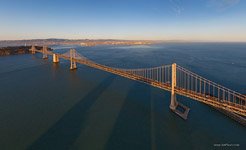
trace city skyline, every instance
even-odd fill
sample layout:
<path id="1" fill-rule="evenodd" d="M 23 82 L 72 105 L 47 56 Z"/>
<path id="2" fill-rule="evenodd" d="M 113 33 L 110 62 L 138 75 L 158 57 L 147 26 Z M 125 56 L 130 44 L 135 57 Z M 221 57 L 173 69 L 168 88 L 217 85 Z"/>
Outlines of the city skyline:
<path id="1" fill-rule="evenodd" d="M 246 42 L 246 22 L 244 18 L 246 17 L 246 9 L 245 11 L 246 2 L 238 0 L 193 0 L 189 1 L 179 0 L 170 0 L 166 1 L 154 0 L 137 0 L 133 1 L 127 0 L 118 2 L 111 0 L 100 1 L 98 0 L 69 1 L 65 0 L 57 1 L 46 1 L 48 0 L 37 1 L 23 0 L 25 1 L 9 0 L 4 0 L 0 2 L 0 17 L 1 21 L 0 36 L 0 40 L 44 39 L 51 38 L 74 39 L 114 39 L 137 40 L 174 40 L 197 41 L 205 41 Z"/>

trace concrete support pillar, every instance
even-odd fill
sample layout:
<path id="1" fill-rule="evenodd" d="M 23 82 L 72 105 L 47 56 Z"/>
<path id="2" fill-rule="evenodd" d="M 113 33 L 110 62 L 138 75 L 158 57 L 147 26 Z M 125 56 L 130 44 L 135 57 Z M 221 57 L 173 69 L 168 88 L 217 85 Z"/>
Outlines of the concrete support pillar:
<path id="1" fill-rule="evenodd" d="M 70 69 L 72 70 L 77 69 L 76 62 L 74 59 L 76 54 L 76 53 L 75 49 L 71 49 L 70 52 Z"/>
<path id="2" fill-rule="evenodd" d="M 59 58 L 57 54 L 53 54 L 53 61 L 54 63 L 58 63 L 59 62 Z"/>
<path id="3" fill-rule="evenodd" d="M 72 70 L 77 69 L 76 62 L 75 61 L 71 61 L 70 69 Z"/>
<path id="4" fill-rule="evenodd" d="M 172 80 L 171 85 L 172 83 L 171 89 L 172 87 L 171 92 L 171 102 L 169 107 L 171 108 L 169 109 L 175 110 L 178 104 L 177 100 L 176 99 L 175 86 L 176 88 L 176 63 L 175 63 L 173 64 L 172 65 Z"/>
<path id="5" fill-rule="evenodd" d="M 32 45 L 31 50 L 30 48 L 31 54 L 35 54 L 35 51 L 36 49 L 34 45 Z"/>
<path id="6" fill-rule="evenodd" d="M 48 54 L 47 53 L 48 49 L 47 51 L 47 46 L 43 46 L 43 50 L 42 51 L 43 55 L 43 59 L 48 59 Z"/>

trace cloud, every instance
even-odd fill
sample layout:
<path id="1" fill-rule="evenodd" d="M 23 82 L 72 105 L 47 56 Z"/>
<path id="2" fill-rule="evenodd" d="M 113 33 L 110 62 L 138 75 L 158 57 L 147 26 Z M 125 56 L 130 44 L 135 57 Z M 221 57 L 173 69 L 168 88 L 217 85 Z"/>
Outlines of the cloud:
<path id="1" fill-rule="evenodd" d="M 209 0 L 208 5 L 210 7 L 216 8 L 217 10 L 222 11 L 227 9 L 236 5 L 241 1 L 239 0 Z"/>
<path id="2" fill-rule="evenodd" d="M 169 0 L 171 4 L 171 8 L 173 12 L 177 15 L 180 15 L 181 13 L 184 9 L 181 4 L 181 0 Z"/>

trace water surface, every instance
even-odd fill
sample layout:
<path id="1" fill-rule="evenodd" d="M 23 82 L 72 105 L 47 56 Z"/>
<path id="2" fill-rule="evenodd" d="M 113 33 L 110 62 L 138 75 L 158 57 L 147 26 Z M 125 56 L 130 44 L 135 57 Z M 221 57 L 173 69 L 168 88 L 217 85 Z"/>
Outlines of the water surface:
<path id="1" fill-rule="evenodd" d="M 246 138 L 246 128 L 208 106 L 188 98 L 178 96 L 178 100 L 191 108 L 188 120 L 184 121 L 169 110 L 170 93 L 144 84 L 81 65 L 78 65 L 78 71 L 69 71 L 69 61 L 63 60 L 58 64 L 53 64 L 51 58 L 43 61 L 41 54 L 31 55 L 22 55 L 0 57 L 0 149 L 6 150 L 13 149 L 79 149 L 90 150 L 107 149 L 112 150 L 161 149 L 213 149 L 215 143 L 225 143 L 240 144 L 239 150 L 245 148 Z M 242 93 L 246 93 L 246 44 L 240 43 L 177 43 L 175 44 L 164 44 L 145 46 L 98 46 L 92 47 L 62 46 L 54 46 L 56 52 L 63 53 L 73 47 L 80 53 L 96 62 L 114 67 L 127 68 L 135 68 L 159 66 L 165 64 L 176 63 L 215 82 Z"/>

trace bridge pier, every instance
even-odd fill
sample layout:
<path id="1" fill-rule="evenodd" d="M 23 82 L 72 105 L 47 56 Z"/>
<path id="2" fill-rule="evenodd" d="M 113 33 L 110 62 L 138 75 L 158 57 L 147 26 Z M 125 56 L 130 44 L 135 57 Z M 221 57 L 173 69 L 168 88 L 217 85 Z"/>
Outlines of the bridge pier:
<path id="1" fill-rule="evenodd" d="M 34 45 L 32 45 L 31 50 L 30 48 L 31 54 L 35 54 L 35 51 L 36 49 Z"/>
<path id="2" fill-rule="evenodd" d="M 170 106 L 169 106 L 171 110 L 175 110 L 178 104 L 176 97 L 175 89 L 176 85 L 176 63 L 172 64 L 172 80 L 171 85 L 172 83 L 171 88 L 172 88 L 171 91 L 171 101 Z"/>
<path id="3" fill-rule="evenodd" d="M 59 62 L 59 58 L 57 54 L 53 54 L 53 63 L 58 63 Z"/>
<path id="4" fill-rule="evenodd" d="M 42 49 L 43 55 L 43 59 L 48 59 L 48 55 L 47 52 L 48 52 L 47 48 L 48 50 L 47 46 L 43 46 L 43 51 Z"/>
<path id="5" fill-rule="evenodd" d="M 77 69 L 76 62 L 75 61 L 71 61 L 70 70 L 72 70 Z"/>
<path id="6" fill-rule="evenodd" d="M 72 70 L 77 69 L 76 62 L 74 59 L 76 57 L 76 53 L 75 49 L 70 49 L 70 70 Z"/>
<path id="7" fill-rule="evenodd" d="M 170 106 L 169 106 L 171 110 L 182 118 L 186 120 L 187 119 L 190 108 L 189 108 L 181 103 L 177 101 L 175 90 L 177 82 L 176 78 L 177 73 L 176 69 L 177 67 L 175 62 L 173 65 L 172 63 L 172 78 L 171 85 L 172 83 L 171 88 L 171 101 Z"/>

